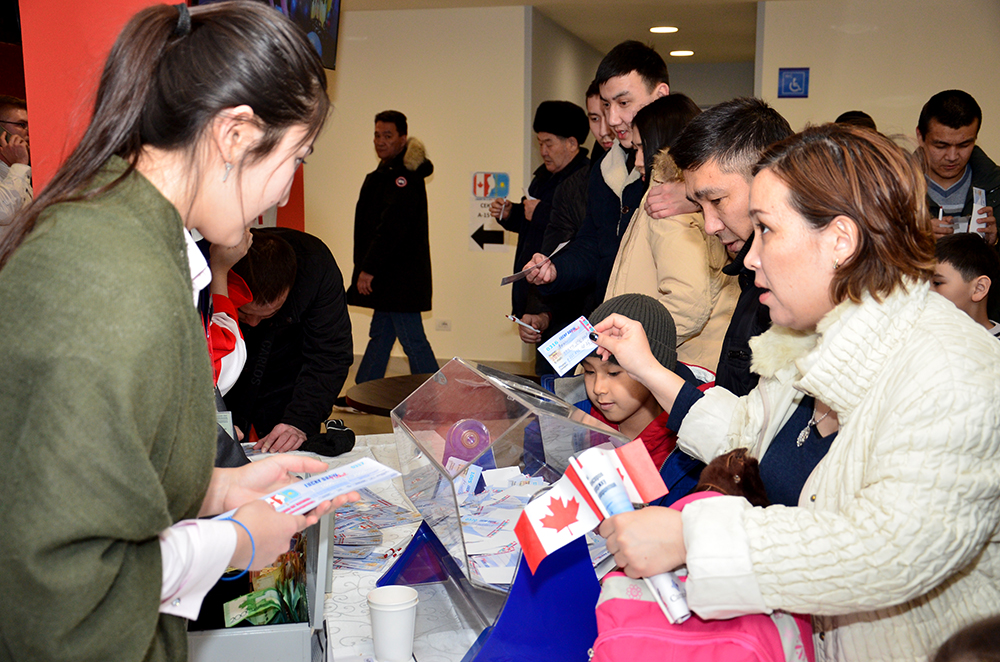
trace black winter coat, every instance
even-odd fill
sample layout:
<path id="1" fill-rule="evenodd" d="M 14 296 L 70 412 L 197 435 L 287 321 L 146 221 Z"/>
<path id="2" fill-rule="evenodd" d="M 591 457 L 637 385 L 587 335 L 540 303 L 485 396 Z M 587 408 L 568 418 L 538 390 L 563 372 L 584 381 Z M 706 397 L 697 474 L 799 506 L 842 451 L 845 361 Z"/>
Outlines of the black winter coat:
<path id="1" fill-rule="evenodd" d="M 523 202 L 511 205 L 509 216 L 498 223 L 505 229 L 518 234 L 518 238 L 513 267 L 514 272 L 520 271 L 535 253 L 541 252 L 544 237 L 549 224 L 553 199 L 558 188 L 574 173 L 588 166 L 587 149 L 583 147 L 576 156 L 561 170 L 555 173 L 549 172 L 544 165 L 538 167 L 533 174 L 533 178 L 527 193 L 538 200 L 530 221 L 525 218 L 525 208 Z M 512 314 L 519 317 L 529 311 L 529 299 L 533 297 L 534 286 L 523 279 L 512 284 Z"/>
<path id="2" fill-rule="evenodd" d="M 587 315 L 603 300 L 620 242 L 637 208 L 641 205 L 647 186 L 644 180 L 638 179 L 625 186 L 620 199 L 605 181 L 600 161 L 592 166 L 589 175 L 586 214 L 579 230 L 572 242 L 551 261 L 558 271 L 556 281 L 538 288 L 544 297 L 585 287 L 590 290 L 585 308 Z M 608 157 L 606 152 L 601 161 Z"/>
<path id="3" fill-rule="evenodd" d="M 770 326 L 769 308 L 760 302 L 759 297 L 765 290 L 754 285 L 755 273 L 744 265 L 744 259 L 755 238 L 752 234 L 733 261 L 722 269 L 724 274 L 737 276 L 741 292 L 723 343 L 716 374 L 716 386 L 720 386 L 740 397 L 746 395 L 758 384 L 759 376 L 750 370 L 751 358 L 749 340 L 767 330 Z"/>
<path id="4" fill-rule="evenodd" d="M 362 186 L 356 208 L 354 238 L 354 267 L 347 298 L 349 304 L 386 312 L 422 312 L 431 310 L 432 283 L 426 188 L 424 179 L 433 173 L 433 165 L 426 157 L 423 144 L 418 139 L 410 138 L 405 149 L 391 161 L 368 174 Z M 358 276 L 363 271 L 372 275 L 372 294 L 365 296 L 357 291 Z"/>
<path id="5" fill-rule="evenodd" d="M 234 423 L 247 433 L 252 423 L 259 437 L 265 436 L 278 422 L 292 425 L 311 436 L 320 432 L 320 424 L 329 417 L 353 361 L 353 345 L 351 324 L 346 305 L 341 272 L 327 246 L 318 238 L 303 232 L 286 228 L 266 228 L 258 231 L 277 234 L 292 246 L 298 262 L 295 281 L 284 304 L 274 316 L 253 327 L 241 323 L 248 354 L 246 364 L 237 382 L 223 399 L 233 414 Z"/>

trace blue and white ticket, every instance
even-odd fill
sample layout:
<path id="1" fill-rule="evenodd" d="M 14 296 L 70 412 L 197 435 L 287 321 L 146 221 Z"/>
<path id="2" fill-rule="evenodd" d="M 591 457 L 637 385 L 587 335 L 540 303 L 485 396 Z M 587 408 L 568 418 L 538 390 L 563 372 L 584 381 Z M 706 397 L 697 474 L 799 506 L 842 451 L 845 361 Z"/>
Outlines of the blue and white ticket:
<path id="1" fill-rule="evenodd" d="M 592 325 L 585 317 L 581 316 L 550 339 L 538 347 L 538 351 L 545 357 L 560 376 L 564 375 L 572 369 L 583 359 L 597 349 L 597 345 L 589 337 L 594 330 Z"/>
<path id="2" fill-rule="evenodd" d="M 401 475 L 398 471 L 385 466 L 370 458 L 364 458 L 348 465 L 339 467 L 323 473 L 314 475 L 280 489 L 262 498 L 279 512 L 289 514 L 303 514 L 313 510 L 316 506 L 337 496 L 377 483 L 395 478 Z M 216 517 L 218 519 L 231 517 L 235 509 Z"/>

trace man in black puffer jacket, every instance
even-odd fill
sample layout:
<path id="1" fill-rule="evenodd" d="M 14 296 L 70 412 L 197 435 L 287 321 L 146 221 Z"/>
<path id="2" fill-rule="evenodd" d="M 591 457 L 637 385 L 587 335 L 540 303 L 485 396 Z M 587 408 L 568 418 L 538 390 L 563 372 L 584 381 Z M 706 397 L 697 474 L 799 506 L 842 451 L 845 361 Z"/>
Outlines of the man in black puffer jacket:
<path id="1" fill-rule="evenodd" d="M 392 346 L 398 338 L 409 360 L 411 372 L 415 374 L 437 372 L 438 365 L 424 331 L 420 313 L 431 309 L 432 287 L 425 178 L 433 173 L 433 165 L 426 157 L 423 144 L 415 138 L 408 138 L 407 118 L 401 112 L 389 110 L 376 114 L 374 145 L 380 162 L 376 170 L 368 174 L 362 186 L 356 209 L 354 241 L 354 269 L 347 297 L 349 304 L 374 309 L 369 343 L 358 369 L 356 383 L 384 377 Z"/>

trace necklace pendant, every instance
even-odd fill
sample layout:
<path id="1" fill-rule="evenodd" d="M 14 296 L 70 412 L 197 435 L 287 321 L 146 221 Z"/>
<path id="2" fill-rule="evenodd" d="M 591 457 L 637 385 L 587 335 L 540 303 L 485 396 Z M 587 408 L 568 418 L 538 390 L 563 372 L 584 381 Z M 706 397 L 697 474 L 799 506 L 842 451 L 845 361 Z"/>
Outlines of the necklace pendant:
<path id="1" fill-rule="evenodd" d="M 805 442 L 808 438 L 810 433 L 811 427 L 811 421 L 806 427 L 801 430 L 797 437 L 796 442 L 796 447 L 801 447 Z"/>

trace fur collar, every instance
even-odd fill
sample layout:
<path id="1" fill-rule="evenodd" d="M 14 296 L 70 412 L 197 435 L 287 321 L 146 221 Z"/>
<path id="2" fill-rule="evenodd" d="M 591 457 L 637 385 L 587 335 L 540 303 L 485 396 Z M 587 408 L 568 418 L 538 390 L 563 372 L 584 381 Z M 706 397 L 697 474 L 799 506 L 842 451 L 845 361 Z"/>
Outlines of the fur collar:
<path id="1" fill-rule="evenodd" d="M 415 171 L 427 160 L 425 146 L 418 138 L 408 138 L 403 158 L 404 167 L 408 170 Z"/>
<path id="2" fill-rule="evenodd" d="M 815 333 L 797 331 L 784 327 L 772 326 L 768 331 L 750 340 L 752 355 L 751 370 L 765 378 L 777 376 L 779 371 L 792 365 L 797 360 L 815 347 L 819 336 Z"/>
<path id="3" fill-rule="evenodd" d="M 653 157 L 651 180 L 660 184 L 674 182 L 683 181 L 682 171 L 676 165 L 669 153 L 669 148 L 665 148 Z"/>
<path id="4" fill-rule="evenodd" d="M 842 414 L 850 412 L 877 381 L 885 361 L 906 343 L 930 297 L 930 284 L 910 281 L 878 302 L 869 294 L 863 295 L 860 304 L 847 300 L 839 304 L 820 321 L 815 332 L 799 332 L 776 326 L 750 341 L 753 356 L 751 369 L 763 377 L 794 382 L 797 389 L 820 398 Z"/>

